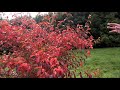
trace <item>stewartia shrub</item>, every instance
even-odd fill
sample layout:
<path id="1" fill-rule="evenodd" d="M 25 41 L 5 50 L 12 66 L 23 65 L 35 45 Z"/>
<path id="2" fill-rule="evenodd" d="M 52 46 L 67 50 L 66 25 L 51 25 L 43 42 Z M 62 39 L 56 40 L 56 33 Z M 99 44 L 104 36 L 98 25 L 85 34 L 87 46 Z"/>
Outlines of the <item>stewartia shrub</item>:
<path id="1" fill-rule="evenodd" d="M 1 77 L 12 78 L 69 78 L 76 77 L 76 72 L 75 74 L 76 69 L 80 67 L 84 61 L 85 57 L 89 57 L 90 53 L 89 49 L 92 49 L 93 43 L 93 38 L 90 33 L 89 22 L 86 22 L 85 27 L 83 26 L 78 24 L 74 29 L 70 26 L 66 26 L 66 29 L 60 30 L 62 29 L 58 28 L 60 24 L 65 21 L 59 21 L 58 25 L 56 27 L 52 24 L 55 23 L 55 16 L 52 17 L 46 16 L 44 20 L 38 24 L 32 19 L 25 16 L 24 17 L 10 21 L 5 20 L 1 20 L 0 23 L 0 50 L 2 54 L 0 58 L 0 75 Z M 82 58 L 77 59 L 77 56 L 71 52 L 73 48 L 77 48 L 81 53 L 84 49 L 84 55 L 79 56 Z M 7 49 L 8 51 L 5 50 Z"/>

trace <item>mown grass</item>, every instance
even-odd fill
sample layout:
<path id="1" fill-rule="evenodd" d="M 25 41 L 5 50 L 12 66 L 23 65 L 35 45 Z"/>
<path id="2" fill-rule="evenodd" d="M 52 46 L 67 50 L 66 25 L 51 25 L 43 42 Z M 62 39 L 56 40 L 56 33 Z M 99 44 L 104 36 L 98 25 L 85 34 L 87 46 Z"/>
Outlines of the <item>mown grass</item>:
<path id="1" fill-rule="evenodd" d="M 80 72 L 84 71 L 88 70 L 88 71 L 92 72 L 96 70 L 99 70 L 99 76 L 98 74 L 97 78 L 120 78 L 120 47 L 116 48 L 103 48 L 95 49 L 91 50 L 91 57 L 87 58 L 84 66 L 83 67 L 78 69 L 77 72 L 82 71 Z M 79 77 L 79 76 L 80 75 L 76 76 Z M 78 54 L 80 53 L 75 53 Z M 85 75 L 84 76 L 85 78 Z"/>

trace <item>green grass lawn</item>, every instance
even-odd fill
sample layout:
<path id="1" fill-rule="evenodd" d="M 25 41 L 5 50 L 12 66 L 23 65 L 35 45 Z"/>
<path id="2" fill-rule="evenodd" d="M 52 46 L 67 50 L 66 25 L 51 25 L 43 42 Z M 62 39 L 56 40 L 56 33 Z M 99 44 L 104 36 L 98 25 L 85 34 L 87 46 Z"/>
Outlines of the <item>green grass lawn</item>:
<path id="1" fill-rule="evenodd" d="M 86 62 L 84 66 L 84 67 L 81 68 L 76 71 L 83 71 L 88 70 L 90 71 L 98 69 L 100 70 L 100 74 L 98 78 L 120 78 L 120 47 L 118 48 L 103 48 L 95 49 L 91 50 L 91 58 L 90 56 L 87 60 L 86 58 Z"/>

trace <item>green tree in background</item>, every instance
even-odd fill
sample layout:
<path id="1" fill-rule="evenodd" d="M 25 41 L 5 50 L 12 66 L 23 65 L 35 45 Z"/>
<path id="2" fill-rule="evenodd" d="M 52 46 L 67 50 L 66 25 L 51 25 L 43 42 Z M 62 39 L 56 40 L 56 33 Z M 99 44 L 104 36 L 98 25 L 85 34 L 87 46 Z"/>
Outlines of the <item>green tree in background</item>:
<path id="1" fill-rule="evenodd" d="M 33 19 L 38 23 L 42 21 L 43 17 L 42 15 L 36 15 L 35 19 L 34 17 Z"/>
<path id="2" fill-rule="evenodd" d="M 91 20 L 92 23 L 91 28 L 92 28 L 91 32 L 94 38 L 97 39 L 100 37 L 100 41 L 99 44 L 95 44 L 95 47 L 111 47 L 120 46 L 120 35 L 116 33 L 109 33 L 109 30 L 107 28 L 107 23 L 113 22 L 116 23 L 120 23 L 120 14 L 117 12 L 92 12 L 90 13 L 92 17 Z"/>
<path id="3" fill-rule="evenodd" d="M 70 16 L 65 16 L 67 15 L 62 12 L 57 12 L 59 13 L 56 13 L 58 17 L 57 20 L 57 21 L 62 20 L 66 19 L 65 20 L 67 21 L 63 24 L 68 24 L 74 26 L 78 25 L 76 24 L 80 24 L 84 25 L 87 19 L 89 14 L 91 13 L 89 12 L 66 12 L 70 14 L 67 14 Z M 70 21 L 76 22 L 74 24 Z"/>

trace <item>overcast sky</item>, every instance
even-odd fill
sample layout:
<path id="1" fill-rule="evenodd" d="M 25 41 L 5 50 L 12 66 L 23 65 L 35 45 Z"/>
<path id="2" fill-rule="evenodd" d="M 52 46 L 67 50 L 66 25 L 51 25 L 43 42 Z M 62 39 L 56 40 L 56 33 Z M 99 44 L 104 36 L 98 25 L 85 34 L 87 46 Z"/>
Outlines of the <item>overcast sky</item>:
<path id="1" fill-rule="evenodd" d="M 4 13 L 0 12 L 1 15 L 0 16 L 2 16 L 3 20 L 4 19 L 7 17 L 9 18 L 7 19 L 12 19 L 14 17 L 11 17 L 15 14 L 17 14 L 19 17 L 22 13 L 22 15 L 28 15 L 29 14 L 33 17 L 35 17 L 39 12 L 3 12 Z M 42 14 L 47 14 L 49 12 L 40 12 L 40 15 L 41 14 L 44 15 Z"/>

